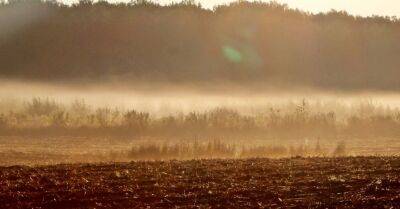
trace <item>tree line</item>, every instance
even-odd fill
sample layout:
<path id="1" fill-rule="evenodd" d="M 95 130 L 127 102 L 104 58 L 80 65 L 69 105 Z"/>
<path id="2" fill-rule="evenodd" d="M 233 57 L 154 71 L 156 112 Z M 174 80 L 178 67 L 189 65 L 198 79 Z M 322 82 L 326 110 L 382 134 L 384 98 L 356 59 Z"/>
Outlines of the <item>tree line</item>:
<path id="1" fill-rule="evenodd" d="M 72 5 L 66 5 L 53 1 L 25 0 L 11 0 L 0 4 L 0 77 L 7 78 L 52 81 L 104 82 L 116 80 L 134 85 L 147 84 L 165 84 L 201 86 L 224 86 L 235 85 L 244 88 L 262 88 L 275 87 L 280 88 L 307 87 L 333 90 L 399 90 L 400 42 L 400 22 L 397 18 L 376 16 L 366 17 L 353 16 L 341 11 L 332 11 L 327 13 L 311 14 L 276 3 L 251 2 L 241 1 L 218 6 L 212 10 L 203 9 L 199 4 L 189 1 L 162 6 L 152 2 L 143 0 L 113 4 L 103 1 L 93 2 L 89 0 L 84 0 Z"/>

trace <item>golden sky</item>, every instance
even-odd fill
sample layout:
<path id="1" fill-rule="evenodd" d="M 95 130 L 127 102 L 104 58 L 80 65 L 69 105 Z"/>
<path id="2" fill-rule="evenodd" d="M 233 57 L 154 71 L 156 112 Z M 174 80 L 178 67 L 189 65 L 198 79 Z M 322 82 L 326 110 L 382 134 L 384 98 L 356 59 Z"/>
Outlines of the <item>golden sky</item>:
<path id="1" fill-rule="evenodd" d="M 324 12 L 328 11 L 332 9 L 341 10 L 345 10 L 354 15 L 369 16 L 374 14 L 386 16 L 396 16 L 400 17 L 400 0 L 275 0 L 278 2 L 287 4 L 291 7 L 315 13 L 316 12 Z M 231 2 L 236 0 L 196 0 L 199 2 L 206 8 L 212 8 L 216 5 Z M 162 4 L 174 1 L 181 1 L 179 0 L 153 0 Z"/>
<path id="2" fill-rule="evenodd" d="M 382 15 L 395 16 L 393 15 L 400 17 L 400 0 L 275 0 L 278 2 L 285 3 L 294 8 L 298 8 L 304 10 L 312 12 L 324 12 L 328 11 L 332 9 L 349 11 L 349 13 L 357 15 L 368 16 L 374 14 Z M 206 7 L 212 7 L 216 4 L 220 4 L 232 1 L 234 0 L 201 0 L 200 2 Z"/>

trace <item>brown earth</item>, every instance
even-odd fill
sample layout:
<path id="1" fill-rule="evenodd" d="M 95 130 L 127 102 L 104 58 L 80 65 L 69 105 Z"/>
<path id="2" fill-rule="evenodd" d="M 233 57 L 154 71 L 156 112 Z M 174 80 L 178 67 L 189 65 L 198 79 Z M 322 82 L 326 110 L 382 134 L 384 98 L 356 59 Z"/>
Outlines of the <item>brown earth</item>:
<path id="1" fill-rule="evenodd" d="M 24 166 L 0 167 L 0 208 L 147 208 L 170 208 L 174 207 L 189 208 L 321 208 L 400 208 L 400 157 L 350 157 L 348 158 L 299 158 L 277 159 L 220 160 L 205 160 L 150 162 L 139 162 L 107 164 L 72 164 L 30 167 Z"/>

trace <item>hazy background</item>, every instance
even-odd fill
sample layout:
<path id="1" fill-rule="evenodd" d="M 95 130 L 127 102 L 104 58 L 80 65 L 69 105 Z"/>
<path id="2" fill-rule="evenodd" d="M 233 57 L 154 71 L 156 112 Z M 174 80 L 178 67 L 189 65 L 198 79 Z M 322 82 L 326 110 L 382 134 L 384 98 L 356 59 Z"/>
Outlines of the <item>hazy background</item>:
<path id="1" fill-rule="evenodd" d="M 193 1 L 184 1 L 180 3 L 139 1 L 116 3 L 82 1 L 78 2 L 42 2 L 35 0 L 0 2 L 0 164 L 8 164 L 115 161 L 138 159 L 184 159 L 208 157 L 273 157 L 296 156 L 385 155 L 398 154 L 400 133 L 400 70 L 400 21 L 397 17 L 399 4 L 393 1 L 319 1 L 235 2 L 202 1 L 203 6 Z M 349 11 L 329 11 L 332 9 Z"/>
<path id="2" fill-rule="evenodd" d="M 376 99 L 386 104 L 397 105 L 398 101 L 400 55 L 400 22 L 396 17 L 399 3 L 392 1 L 333 1 L 315 2 L 298 0 L 300 1 L 276 1 L 279 3 L 230 3 L 226 1 L 201 1 L 202 6 L 213 10 L 202 9 L 196 2 L 188 1 L 177 3 L 162 0 L 157 3 L 142 1 L 128 3 L 110 4 L 105 2 L 93 3 L 89 1 L 55 3 L 35 1 L 11 1 L 0 6 L 0 96 L 4 98 L 47 96 L 64 99 L 69 98 L 86 98 L 94 103 L 106 103 L 129 104 L 148 101 L 156 104 L 173 102 L 179 107 L 191 107 L 195 104 L 211 104 L 274 101 L 285 99 L 341 99 L 349 101 L 349 98 Z M 351 13 L 333 11 L 323 13 L 331 9 L 345 10 Z M 313 14 L 290 8 L 298 8 L 313 12 Z M 371 16 L 375 14 L 388 16 Z"/>

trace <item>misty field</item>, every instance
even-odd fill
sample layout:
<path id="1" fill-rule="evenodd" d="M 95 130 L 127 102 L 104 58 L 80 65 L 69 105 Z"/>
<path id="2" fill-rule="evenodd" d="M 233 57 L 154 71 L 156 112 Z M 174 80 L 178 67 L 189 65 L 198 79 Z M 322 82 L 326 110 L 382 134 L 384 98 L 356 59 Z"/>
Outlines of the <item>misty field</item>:
<path id="1" fill-rule="evenodd" d="M 306 100 L 281 104 L 267 104 L 251 111 L 243 107 L 219 107 L 195 111 L 159 114 L 141 111 L 134 108 L 127 109 L 115 107 L 94 107 L 81 100 L 61 103 L 49 98 L 34 98 L 26 101 L 0 100 L 0 165 L 38 165 L 62 163 L 124 162 L 134 160 L 181 160 L 219 158 L 239 159 L 257 157 L 277 158 L 298 156 L 305 157 L 367 156 L 371 155 L 386 156 L 398 155 L 400 151 L 400 110 L 396 107 L 389 107 L 369 101 L 348 105 L 339 102 L 333 103 L 310 102 Z"/>
<path id="2" fill-rule="evenodd" d="M 201 5 L 205 0 L 137 0 L 121 1 L 95 0 L 0 0 L 0 209 L 199 208 L 400 208 L 400 58 L 400 16 L 361 16 L 343 11 L 314 12 L 308 8 L 297 8 L 279 1 L 251 1 L 206 0 L 217 4 L 208 10 Z M 320 7 L 334 1 L 309 2 Z M 351 6 L 367 7 L 366 1 L 359 1 Z"/>
<path id="3" fill-rule="evenodd" d="M 300 208 L 400 208 L 400 159 L 396 157 L 350 157 L 348 158 L 300 158 L 266 159 L 258 158 L 242 160 L 220 160 L 161 161 L 101 164 L 67 164 L 32 167 L 22 166 L 0 167 L 0 208 L 140 208 L 169 208 L 173 207 L 184 208 Z"/>

